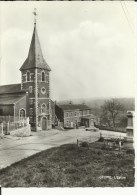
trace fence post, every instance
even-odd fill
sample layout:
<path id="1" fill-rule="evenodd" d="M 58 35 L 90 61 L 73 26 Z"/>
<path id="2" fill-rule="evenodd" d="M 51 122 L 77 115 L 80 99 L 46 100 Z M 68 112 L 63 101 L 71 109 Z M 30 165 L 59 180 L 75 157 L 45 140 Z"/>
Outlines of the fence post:
<path id="1" fill-rule="evenodd" d="M 78 138 L 77 141 L 77 150 L 79 147 Z"/>
<path id="2" fill-rule="evenodd" d="M 24 128 L 25 125 L 24 124 L 25 122 L 23 118 L 22 121 L 22 125 Z"/>
<path id="3" fill-rule="evenodd" d="M 2 131 L 1 134 L 4 135 L 3 130 L 3 123 L 1 123 L 1 127 Z"/>
<path id="4" fill-rule="evenodd" d="M 29 125 L 29 117 L 27 117 L 26 120 L 26 125 Z"/>
<path id="5" fill-rule="evenodd" d="M 7 135 L 9 132 L 9 122 L 8 120 L 7 127 Z"/>
<path id="6" fill-rule="evenodd" d="M 119 151 L 121 151 L 121 140 L 119 140 Z"/>

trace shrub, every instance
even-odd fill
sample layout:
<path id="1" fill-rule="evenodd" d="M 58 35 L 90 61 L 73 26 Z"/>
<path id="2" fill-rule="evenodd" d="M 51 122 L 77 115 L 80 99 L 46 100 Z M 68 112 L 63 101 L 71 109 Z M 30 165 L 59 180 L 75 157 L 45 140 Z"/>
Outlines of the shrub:
<path id="1" fill-rule="evenodd" d="M 6 132 L 5 135 L 10 135 L 10 132 Z"/>
<path id="2" fill-rule="evenodd" d="M 104 137 L 100 137 L 98 141 L 103 142 L 104 141 Z"/>
<path id="3" fill-rule="evenodd" d="M 97 153 L 98 155 L 102 155 L 102 151 L 100 149 Z"/>
<path id="4" fill-rule="evenodd" d="M 126 154 L 133 154 L 133 156 L 135 152 L 134 149 L 127 149 L 126 152 Z"/>
<path id="5" fill-rule="evenodd" d="M 103 150 L 107 149 L 106 145 L 104 143 L 101 148 Z"/>
<path id="6" fill-rule="evenodd" d="M 87 142 L 82 142 L 81 145 L 81 147 L 89 147 L 89 143 Z"/>

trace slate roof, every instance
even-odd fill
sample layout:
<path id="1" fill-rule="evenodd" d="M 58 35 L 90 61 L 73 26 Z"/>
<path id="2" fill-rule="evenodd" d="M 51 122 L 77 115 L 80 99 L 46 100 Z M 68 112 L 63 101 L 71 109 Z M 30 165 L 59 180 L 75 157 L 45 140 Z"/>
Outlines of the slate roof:
<path id="1" fill-rule="evenodd" d="M 8 85 L 4 85 L 0 86 L 0 94 L 4 94 L 13 93 L 24 92 L 26 91 L 21 90 L 21 84 L 12 84 Z"/>
<path id="2" fill-rule="evenodd" d="M 64 110 L 87 110 L 92 109 L 86 105 L 82 104 L 65 104 L 63 105 L 57 105 Z"/>
<path id="3" fill-rule="evenodd" d="M 0 105 L 10 105 L 15 103 L 22 99 L 24 96 L 9 96 L 7 97 L 3 97 L 5 98 L 0 97 Z"/>
<path id="4" fill-rule="evenodd" d="M 36 28 L 36 26 L 35 24 L 33 34 L 31 42 L 29 51 L 27 59 L 25 61 L 20 69 L 21 71 L 24 70 L 28 69 L 37 68 L 45 69 L 49 71 L 51 71 L 50 67 L 49 66 L 43 57 L 43 56 L 39 40 Z"/>

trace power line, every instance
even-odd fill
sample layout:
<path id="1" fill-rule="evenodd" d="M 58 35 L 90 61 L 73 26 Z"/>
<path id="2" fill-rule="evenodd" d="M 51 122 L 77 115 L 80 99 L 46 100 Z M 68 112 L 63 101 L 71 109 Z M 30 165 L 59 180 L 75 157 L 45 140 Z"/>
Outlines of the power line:
<path id="1" fill-rule="evenodd" d="M 127 15 L 123 5 L 121 1 L 121 0 L 120 1 L 120 3 L 125 16 L 128 23 L 131 31 L 132 31 L 132 32 L 134 36 L 134 30 L 133 32 L 132 25 L 130 23 L 129 19 Z"/>
<path id="2" fill-rule="evenodd" d="M 128 9 L 125 1 L 123 1 L 125 7 L 130 20 L 131 22 L 131 16 Z"/>
<path id="3" fill-rule="evenodd" d="M 131 21 L 132 21 L 132 18 L 127 7 L 127 5 L 125 1 L 123 1 L 124 5 L 126 9 L 129 21 L 129 23 L 130 23 L 133 34 L 135 37 L 135 32 L 133 24 Z"/>

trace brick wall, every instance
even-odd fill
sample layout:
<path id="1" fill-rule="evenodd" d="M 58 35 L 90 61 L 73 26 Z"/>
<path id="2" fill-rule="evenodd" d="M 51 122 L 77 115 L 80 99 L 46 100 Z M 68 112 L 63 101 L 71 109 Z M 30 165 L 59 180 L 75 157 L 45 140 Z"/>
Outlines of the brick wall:
<path id="1" fill-rule="evenodd" d="M 51 115 L 52 125 L 55 125 L 55 104 L 51 99 Z"/>
<path id="2" fill-rule="evenodd" d="M 27 108 L 26 107 L 27 101 L 27 97 L 25 94 L 24 97 L 22 97 L 19 101 L 15 103 L 15 116 L 19 117 L 20 111 L 20 109 L 24 109 L 26 114 L 26 118 L 28 115 Z"/>
<path id="3" fill-rule="evenodd" d="M 0 105 L 0 116 L 10 116 L 8 115 L 13 116 L 14 116 L 14 105 Z"/>
<path id="4" fill-rule="evenodd" d="M 48 71 L 44 69 L 39 69 L 41 68 L 35 69 L 36 68 L 28 70 L 23 70 L 22 73 L 22 89 L 24 89 L 28 91 L 28 115 L 30 118 L 30 122 L 32 127 L 36 127 L 36 125 L 40 125 L 41 117 L 45 114 L 45 115 L 50 123 L 52 113 L 50 101 L 50 90 L 49 75 L 49 71 Z M 42 104 L 45 104 L 47 109 L 45 113 L 41 113 Z M 29 72 L 30 76 L 30 80 L 28 82 L 27 79 L 27 72 Z M 42 74 L 43 72 L 45 76 L 45 80 L 43 82 L 42 78 Z"/>

